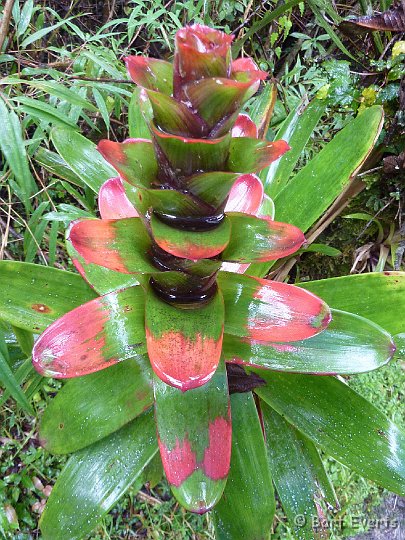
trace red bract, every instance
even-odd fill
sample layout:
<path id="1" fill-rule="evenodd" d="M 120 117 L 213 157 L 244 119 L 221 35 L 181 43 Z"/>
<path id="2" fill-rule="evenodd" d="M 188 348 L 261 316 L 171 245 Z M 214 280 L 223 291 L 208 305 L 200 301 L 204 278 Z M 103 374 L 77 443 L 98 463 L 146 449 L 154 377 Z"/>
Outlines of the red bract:
<path id="1" fill-rule="evenodd" d="M 159 445 L 166 474 L 176 496 L 189 509 L 200 513 L 212 507 L 222 495 L 230 465 L 231 425 L 227 376 L 224 362 L 271 368 L 271 362 L 262 360 L 263 351 L 276 351 L 279 362 L 292 360 L 292 371 L 302 371 L 302 362 L 295 368 L 293 351 L 307 351 L 303 342 L 324 332 L 332 318 L 328 306 L 317 296 L 288 284 L 272 282 L 220 271 L 221 265 L 241 272 L 254 262 L 275 260 L 295 253 L 305 242 L 304 234 L 294 225 L 273 221 L 260 179 L 255 174 L 289 150 L 287 142 L 258 140 L 256 124 L 241 109 L 266 76 L 248 57 L 231 62 L 231 36 L 197 24 L 177 32 L 174 68 L 166 61 L 137 57 L 125 58 L 130 76 L 145 91 L 154 114 L 148 119 L 152 139 L 128 139 L 123 142 L 99 141 L 98 150 L 120 175 L 105 182 L 99 193 L 100 220 L 84 219 L 72 224 L 66 240 L 77 269 L 98 290 L 98 280 L 114 279 L 115 290 L 82 306 L 59 319 L 44 332 L 35 345 L 32 359 L 37 370 L 59 378 L 91 373 L 130 358 L 142 358 L 147 353 L 154 372 L 154 394 Z M 139 279 L 138 287 L 128 279 Z"/>

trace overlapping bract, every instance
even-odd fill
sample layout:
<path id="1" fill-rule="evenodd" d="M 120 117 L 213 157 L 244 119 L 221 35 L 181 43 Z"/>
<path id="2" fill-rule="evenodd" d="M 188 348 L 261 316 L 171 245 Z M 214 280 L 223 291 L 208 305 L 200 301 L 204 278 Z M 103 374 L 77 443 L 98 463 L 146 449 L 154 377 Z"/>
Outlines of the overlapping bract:
<path id="1" fill-rule="evenodd" d="M 289 149 L 284 141 L 269 142 L 257 138 L 257 126 L 240 110 L 266 76 L 250 59 L 231 60 L 229 36 L 196 24 L 178 31 L 174 64 L 152 58 L 130 57 L 125 60 L 133 81 L 141 87 L 151 107 L 143 107 L 150 126 L 151 140 L 129 139 L 123 142 L 101 141 L 97 147 L 106 160 L 116 169 L 118 176 L 107 181 L 99 191 L 100 220 L 82 220 L 72 224 L 67 235 L 68 249 L 78 270 L 97 290 L 97 281 L 114 276 L 115 290 L 70 312 L 48 328 L 36 343 L 32 360 L 39 372 L 56 377 L 74 377 L 99 370 L 129 358 L 148 354 L 154 373 L 154 391 L 159 445 L 166 474 L 178 499 L 188 508 L 201 513 L 214 505 L 222 494 L 229 469 L 231 441 L 229 397 L 225 361 L 274 369 L 289 365 L 289 371 L 307 371 L 302 361 L 293 360 L 312 353 L 315 348 L 305 347 L 305 340 L 326 331 L 332 315 L 327 305 L 315 295 L 293 286 L 222 272 L 220 268 L 243 272 L 250 263 L 273 260 L 293 254 L 305 241 L 302 231 L 291 225 L 275 222 L 265 211 L 266 202 L 257 173 Z M 392 349 L 389 336 L 385 336 L 377 359 L 369 355 L 372 366 L 389 359 Z M 273 364 L 265 355 L 275 350 Z M 334 330 L 335 342 L 339 339 L 339 328 Z M 103 273 L 94 273 L 94 267 L 103 268 Z M 340 357 L 333 364 L 338 373 Z M 329 343 L 327 337 L 318 347 Z"/>

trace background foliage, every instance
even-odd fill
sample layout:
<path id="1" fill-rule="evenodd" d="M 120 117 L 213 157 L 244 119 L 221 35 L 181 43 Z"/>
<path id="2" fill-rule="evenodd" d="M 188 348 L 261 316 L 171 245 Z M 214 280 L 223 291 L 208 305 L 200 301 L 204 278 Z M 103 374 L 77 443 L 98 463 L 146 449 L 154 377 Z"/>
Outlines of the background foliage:
<path id="1" fill-rule="evenodd" d="M 385 31 L 365 33 L 341 21 L 347 18 L 385 10 L 400 4 L 386 0 L 348 1 L 336 11 L 331 3 L 323 0 L 264 2 L 245 0 L 188 1 L 138 0 L 81 0 L 44 2 L 29 0 L 3 3 L 3 24 L 8 6 L 12 6 L 9 25 L 0 29 L 0 198 L 1 258 L 34 262 L 66 269 L 72 268 L 63 243 L 63 225 L 77 217 L 96 215 L 94 193 L 60 160 L 51 141 L 51 129 L 68 126 L 95 141 L 105 137 L 118 141 L 131 134 L 138 120 L 137 95 L 127 77 L 122 58 L 135 52 L 170 59 L 174 32 L 188 22 L 201 22 L 235 34 L 234 52 L 252 55 L 260 66 L 272 74 L 279 90 L 268 137 L 272 137 L 287 115 L 315 95 L 326 103 L 325 114 L 301 156 L 300 167 L 329 141 L 333 135 L 361 110 L 374 104 L 383 104 L 387 116 L 380 140 L 360 176 L 366 187 L 297 262 L 289 272 L 290 282 L 361 272 L 401 269 L 405 246 L 402 210 L 403 204 L 405 99 L 403 35 Z M 61 384 L 31 375 L 29 358 L 31 344 L 22 331 L 0 325 L 0 378 L 16 400 L 11 400 L 6 390 L 0 398 L 0 537 L 29 540 L 38 537 L 37 520 L 63 461 L 42 451 L 36 439 L 37 424 L 32 409 L 39 415 Z M 178 508 L 164 483 L 137 493 L 136 485 L 89 538 L 95 539 L 154 538 L 214 538 L 209 516 L 196 517 Z M 342 538 L 362 531 L 366 524 L 354 529 L 352 517 L 371 513 L 386 494 L 379 488 L 332 461 L 327 464 L 341 502 L 342 524 L 332 529 L 331 538 Z M 374 373 L 354 377 L 350 384 L 404 427 L 403 391 L 405 380 L 403 367 L 399 362 Z M 274 524 L 276 538 L 291 538 L 282 520 Z"/>

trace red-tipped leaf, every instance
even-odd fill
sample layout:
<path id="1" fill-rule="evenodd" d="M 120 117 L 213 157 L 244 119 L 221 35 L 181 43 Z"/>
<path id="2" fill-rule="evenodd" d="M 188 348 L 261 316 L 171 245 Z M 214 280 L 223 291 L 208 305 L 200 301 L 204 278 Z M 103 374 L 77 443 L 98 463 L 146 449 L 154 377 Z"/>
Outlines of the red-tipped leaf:
<path id="1" fill-rule="evenodd" d="M 87 264 L 92 263 L 119 272 L 128 274 L 142 272 L 150 272 L 156 270 L 150 261 L 149 254 L 151 243 L 140 217 L 116 220 L 97 220 L 89 219 L 72 223 L 67 235 L 67 239 Z"/>
<path id="2" fill-rule="evenodd" d="M 171 169 L 165 173 L 174 180 L 179 176 L 178 170 L 182 172 L 182 176 L 191 176 L 197 172 L 224 171 L 228 155 L 231 138 L 229 133 L 219 138 L 207 139 L 200 139 L 188 138 L 169 134 L 158 129 L 152 123 L 151 127 L 154 138 L 158 146 L 158 157 L 165 167 Z M 237 172 L 245 172 L 243 171 L 234 171 Z"/>
<path id="3" fill-rule="evenodd" d="M 208 77 L 229 77 L 231 70 L 231 51 L 230 47 L 233 37 L 224 33 L 202 25 L 196 24 L 181 29 L 176 33 L 175 44 L 174 67 L 174 96 L 177 97 L 181 96 L 183 85 L 194 81 Z"/>
<path id="4" fill-rule="evenodd" d="M 116 170 L 123 179 L 134 185 L 139 185 L 143 187 L 149 187 L 151 182 L 156 179 L 158 168 L 152 142 L 146 139 L 128 139 L 121 143 L 108 140 L 101 140 L 98 145 L 97 148 L 102 155 Z"/>
<path id="5" fill-rule="evenodd" d="M 204 386 L 185 392 L 167 385 L 155 376 L 154 381 L 155 407 L 160 453 L 166 476 L 174 494 L 181 504 L 191 511 L 201 513 L 210 509 L 221 497 L 229 470 L 230 463 L 232 428 L 231 423 L 228 388 L 225 364 L 221 361 L 215 374 Z"/>
<path id="6" fill-rule="evenodd" d="M 273 162 L 278 159 L 290 149 L 289 145 L 284 140 L 279 140 L 271 142 L 245 137 L 233 137 L 229 148 L 228 169 L 235 172 L 246 173 L 258 172 L 269 165 Z"/>
<path id="7" fill-rule="evenodd" d="M 152 232 L 154 239 L 161 249 L 177 257 L 185 258 L 195 260 L 210 258 L 220 254 L 229 242 L 230 234 L 231 233 L 230 222 L 226 216 L 217 227 L 210 230 L 196 231 L 192 231 L 173 227 L 163 222 L 156 216 L 152 214 L 151 221 Z"/>
<path id="8" fill-rule="evenodd" d="M 153 368 L 158 377 L 168 384 L 184 391 L 203 385 L 212 378 L 218 365 L 221 352 L 223 333 L 224 309 L 222 296 L 219 291 L 207 304 L 176 307 L 167 303 L 158 297 L 151 288 L 147 293 L 145 311 L 145 324 L 148 354 Z"/>
<path id="9" fill-rule="evenodd" d="M 128 358 L 135 357 L 144 353 L 146 348 L 144 332 L 144 293 L 142 288 L 138 286 L 118 292 L 114 292 L 91 301 L 69 312 L 49 326 L 36 342 L 34 346 L 32 359 L 35 369 L 43 375 L 58 378 L 67 378 L 81 376 L 101 370 Z"/>
<path id="10" fill-rule="evenodd" d="M 173 67 L 171 63 L 162 60 L 140 56 L 129 56 L 125 58 L 127 70 L 132 80 L 139 86 L 152 90 L 162 92 L 168 95 L 172 95 L 173 86 L 172 82 L 173 78 Z"/>
<path id="11" fill-rule="evenodd" d="M 331 319 L 331 313 L 329 307 L 319 298 L 313 294 L 302 295 L 303 289 L 288 284 L 224 272 L 220 272 L 218 276 L 218 283 L 224 297 L 226 318 L 225 319 L 225 332 L 234 335 L 262 341 L 277 342 L 290 342 L 309 338 L 323 331 L 328 325 Z"/>

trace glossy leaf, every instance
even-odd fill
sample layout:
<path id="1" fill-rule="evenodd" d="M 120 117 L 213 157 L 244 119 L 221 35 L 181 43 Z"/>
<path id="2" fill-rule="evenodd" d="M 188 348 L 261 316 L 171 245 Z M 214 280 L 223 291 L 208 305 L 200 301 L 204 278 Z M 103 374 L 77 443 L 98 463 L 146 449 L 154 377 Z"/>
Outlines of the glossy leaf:
<path id="1" fill-rule="evenodd" d="M 94 191 L 98 192 L 104 182 L 110 178 L 116 176 L 116 172 L 103 158 L 97 150 L 96 145 L 92 142 L 76 132 L 75 131 L 61 128 L 54 128 L 51 133 L 51 139 L 57 151 L 74 173 L 78 175 L 81 180 Z"/>
<path id="2" fill-rule="evenodd" d="M 404 327 L 402 318 L 397 315 L 405 312 L 405 272 L 381 272 L 340 277 L 302 283 L 298 285 L 318 295 L 333 307 L 338 309 L 345 310 L 370 319 L 393 335 L 403 332 Z"/>
<path id="3" fill-rule="evenodd" d="M 125 63 L 129 74 L 132 80 L 138 85 L 142 87 L 164 93 L 170 96 L 173 91 L 173 87 L 172 83 L 173 79 L 173 67 L 171 63 L 158 59 L 141 56 L 129 56 L 125 58 Z"/>
<path id="4" fill-rule="evenodd" d="M 293 109 L 280 128 L 274 139 L 284 139 L 289 145 L 291 150 L 281 157 L 281 159 L 271 164 L 268 169 L 262 171 L 260 176 L 264 184 L 265 192 L 273 198 L 283 189 L 288 182 L 296 164 L 312 133 L 326 109 L 326 101 L 315 99 L 308 105 Z"/>
<path id="5" fill-rule="evenodd" d="M 161 249 L 175 256 L 195 260 L 214 257 L 223 251 L 229 242 L 231 231 L 231 225 L 227 215 L 218 226 L 210 230 L 196 231 L 192 231 L 173 227 L 160 220 L 156 215 L 152 215 L 151 220 L 151 226 L 154 239 Z"/>
<path id="6" fill-rule="evenodd" d="M 276 219 L 281 221 L 288 220 L 305 232 L 307 231 L 340 194 L 362 165 L 373 147 L 382 127 L 383 111 L 380 106 L 374 106 L 367 109 L 360 114 L 346 126 L 301 170 L 275 198 L 276 212 Z"/>
<path id="7" fill-rule="evenodd" d="M 149 139 L 150 137 L 149 122 L 153 115 L 150 104 L 148 109 L 148 100 L 143 89 L 140 87 L 135 87 L 128 108 L 128 125 L 129 137 L 133 139 L 138 138 Z"/>
<path id="8" fill-rule="evenodd" d="M 63 316 L 45 330 L 35 344 L 32 358 L 35 369 L 45 376 L 50 376 L 56 378 L 67 378 L 80 376 L 95 372 L 132 357 L 137 357 L 145 353 L 144 318 L 144 293 L 142 287 L 138 286 L 118 292 L 114 292 L 82 305 Z"/>
<path id="9" fill-rule="evenodd" d="M 126 195 L 131 203 L 135 206 L 140 213 L 144 215 L 152 209 L 158 212 L 179 216 L 199 216 L 205 211 L 209 212 L 210 206 L 189 195 L 173 189 L 145 189 L 131 185 L 125 182 L 124 188 Z"/>
<path id="10" fill-rule="evenodd" d="M 156 269 L 149 260 L 148 254 L 150 247 L 150 241 L 140 217 L 116 220 L 86 220 L 74 222 L 67 233 L 67 240 L 85 261 L 87 265 L 91 263 L 119 272 L 125 273 L 150 272 Z"/>
<path id="11" fill-rule="evenodd" d="M 100 215 L 102 219 L 120 219 L 134 217 L 138 217 L 138 213 L 126 195 L 122 180 L 117 177 L 115 178 L 111 178 L 102 185 L 99 192 L 98 204 Z"/>
<path id="12" fill-rule="evenodd" d="M 0 147 L 2 154 L 2 160 L 6 160 L 14 176 L 16 183 L 16 193 L 22 201 L 27 211 L 31 208 L 30 196 L 36 191 L 36 186 L 30 170 L 26 147 L 23 135 L 22 128 L 17 115 L 14 111 L 9 110 L 2 98 L 0 101 L 0 120 L 2 127 L 0 134 Z"/>
<path id="13" fill-rule="evenodd" d="M 204 386 L 183 392 L 166 384 L 154 376 L 155 412 L 160 452 L 167 479 L 175 496 L 184 507 L 193 512 L 204 513 L 217 503 L 223 492 L 230 466 L 232 429 L 227 378 L 225 364 L 221 362 L 214 376 Z"/>
<path id="14" fill-rule="evenodd" d="M 277 98 L 277 84 L 274 82 L 264 84 L 260 94 L 255 97 L 252 104 L 249 108 L 249 114 L 250 116 L 257 126 L 257 138 L 262 139 L 266 139 Z"/>
<path id="15" fill-rule="evenodd" d="M 81 179 L 69 166 L 60 155 L 40 146 L 35 154 L 35 161 L 38 163 L 53 175 L 69 181 L 71 184 L 83 186 L 83 183 Z"/>
<path id="16" fill-rule="evenodd" d="M 116 432 L 93 445 L 79 451 L 70 458 L 58 478 L 40 520 L 40 527 L 44 540 L 82 540 L 99 522 L 104 514 L 108 512 L 138 477 L 143 479 L 141 475 L 158 451 L 155 435 L 155 428 L 152 412 L 147 412 Z"/>
<path id="17" fill-rule="evenodd" d="M 201 122 L 201 118 L 197 117 L 184 103 L 180 102 L 165 94 L 148 90 L 147 94 L 153 110 L 153 114 L 155 125 L 164 131 L 175 135 L 186 136 L 201 137 L 204 133 L 204 123 Z"/>
<path id="18" fill-rule="evenodd" d="M 405 494 L 405 434 L 370 403 L 341 381 L 335 378 L 296 374 L 285 374 L 261 370 L 253 370 L 266 381 L 266 385 L 256 389 L 256 393 L 288 421 L 311 439 L 327 453 L 345 465 L 386 488 L 401 495 Z"/>
<path id="19" fill-rule="evenodd" d="M 326 329 L 309 339 L 287 343 L 273 343 L 246 339 L 225 335 L 224 339 L 223 352 L 226 361 L 236 363 L 245 364 L 277 371 L 323 374 L 349 374 L 360 373 L 377 369 L 388 362 L 391 358 L 395 350 L 395 346 L 390 335 L 371 321 L 353 314 L 332 309 L 332 320 Z"/>
<path id="20" fill-rule="evenodd" d="M 234 125 L 232 129 L 232 137 L 241 137 L 258 138 L 258 132 L 256 124 L 253 121 L 247 114 L 241 113 L 243 114 L 239 114 Z"/>
<path id="21" fill-rule="evenodd" d="M 313 540 L 321 533 L 319 525 L 315 531 L 315 525 L 324 523 L 326 517 L 323 513 L 322 505 L 325 501 L 328 508 L 339 507 L 337 499 L 318 452 L 311 440 L 297 430 L 273 409 L 261 400 L 261 407 L 267 443 L 267 450 L 273 479 L 284 510 L 297 540 Z M 304 516 L 303 521 L 297 520 L 297 516 Z M 318 516 L 318 521 L 314 520 L 314 516 Z"/>
<path id="22" fill-rule="evenodd" d="M 52 400 L 48 404 L 42 417 L 39 432 L 39 441 L 44 448 L 53 454 L 67 454 L 76 451 L 93 443 L 114 432 L 132 420 L 153 404 L 153 394 L 151 386 L 151 371 L 149 361 L 146 355 L 134 359 L 130 359 L 98 372 L 69 380 Z"/>
<path id="23" fill-rule="evenodd" d="M 124 180 L 134 185 L 139 185 L 145 187 L 149 187 L 151 182 L 155 180 L 157 176 L 157 164 L 152 142 L 145 139 L 128 139 L 121 143 L 108 140 L 101 140 L 98 144 L 97 149 L 106 160 Z M 109 176 L 117 176 L 115 172 Z"/>
<path id="24" fill-rule="evenodd" d="M 115 291 L 127 288 L 139 284 L 139 275 L 135 276 L 134 274 L 126 274 L 112 270 L 106 268 L 93 263 L 86 263 L 85 259 L 75 250 L 71 242 L 67 241 L 66 246 L 67 251 L 75 267 L 81 276 L 98 294 L 103 295 Z"/>
<path id="25" fill-rule="evenodd" d="M 218 276 L 218 285 L 224 296 L 226 318 L 225 319 L 225 333 L 257 340 L 275 342 L 289 342 L 309 338 L 323 331 L 330 322 L 331 315 L 328 307 L 323 300 L 312 294 L 301 295 L 302 289 L 283 283 L 224 272 L 220 272 Z"/>
<path id="26" fill-rule="evenodd" d="M 225 207 L 225 212 L 239 212 L 256 215 L 261 207 L 263 199 L 263 186 L 260 180 L 256 175 L 250 174 L 246 174 L 240 176 L 232 186 L 227 203 Z"/>
<path id="27" fill-rule="evenodd" d="M 148 353 L 153 369 L 160 379 L 170 385 L 185 391 L 205 384 L 211 379 L 218 365 L 221 352 L 223 333 L 224 310 L 222 294 L 218 291 L 213 298 L 203 305 L 186 305 L 182 307 L 176 307 L 163 301 L 150 289 L 146 295 L 145 316 L 146 336 Z"/>
<path id="28" fill-rule="evenodd" d="M 0 282 L 4 285 L 0 299 L 0 318 L 12 324 L 17 327 L 22 328 L 34 333 L 39 333 L 64 314 L 97 296 L 80 276 L 69 272 L 33 264 L 10 261 L 0 261 Z"/>
<path id="29" fill-rule="evenodd" d="M 259 218 L 252 215 L 236 212 L 227 212 L 227 217 L 230 221 L 231 231 L 230 241 L 221 255 L 222 260 L 232 262 L 240 262 L 244 263 L 268 261 L 273 260 L 290 255 L 298 250 L 304 242 L 305 238 L 301 230 L 294 226 L 287 223 L 280 223 L 264 217 Z"/>
<path id="30" fill-rule="evenodd" d="M 254 173 L 264 168 L 281 157 L 286 152 L 291 148 L 285 141 L 281 140 L 271 142 L 245 137 L 233 137 L 231 141 L 227 166 L 230 171 L 242 173 Z"/>
<path id="31" fill-rule="evenodd" d="M 215 128 L 215 132 L 225 133 L 235 121 L 236 117 L 245 101 L 254 94 L 257 89 L 256 82 L 268 76 L 264 72 L 259 71 L 247 73 L 246 80 L 240 81 L 224 78 L 205 78 L 196 82 L 193 82 L 183 88 L 183 92 L 193 107 L 208 125 L 211 129 L 220 123 L 220 128 Z"/>
<path id="32" fill-rule="evenodd" d="M 223 172 L 211 172 L 207 173 L 194 175 L 186 179 L 185 181 L 187 189 L 199 198 L 216 209 L 225 201 L 237 179 L 241 177 L 237 173 Z"/>
<path id="33" fill-rule="evenodd" d="M 261 426 L 251 392 L 246 392 L 239 394 L 232 394 L 231 401 L 233 432 L 231 468 L 224 494 L 214 509 L 213 514 L 217 540 L 232 540 L 242 538 L 246 540 L 258 540 L 269 539 L 275 510 L 275 502 L 272 481 Z"/>
<path id="34" fill-rule="evenodd" d="M 179 169 L 185 177 L 190 176 L 199 172 L 221 171 L 226 170 L 225 166 L 228 154 L 231 137 L 227 134 L 219 138 L 207 139 L 198 139 L 186 138 L 166 133 L 151 125 L 152 132 L 158 146 L 158 158 L 161 163 L 167 162 L 170 167 L 171 171 L 165 173 L 171 175 L 174 181 L 178 176 Z M 245 172 L 243 171 L 234 171 L 237 172 Z"/>

